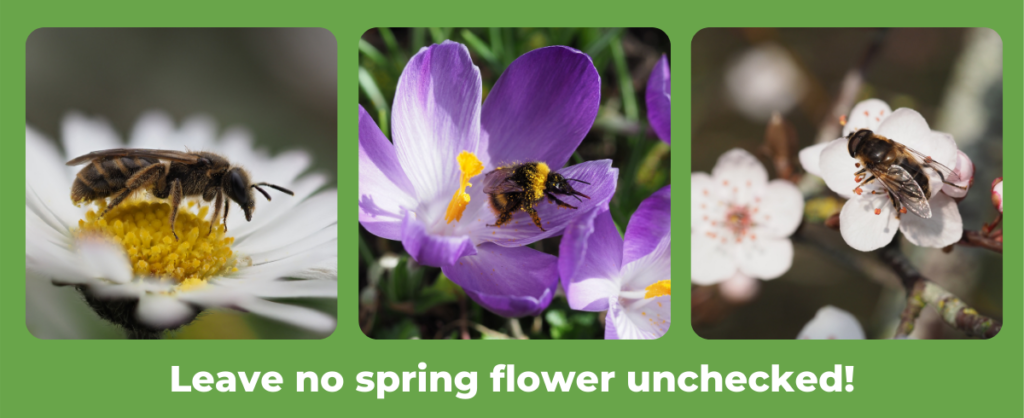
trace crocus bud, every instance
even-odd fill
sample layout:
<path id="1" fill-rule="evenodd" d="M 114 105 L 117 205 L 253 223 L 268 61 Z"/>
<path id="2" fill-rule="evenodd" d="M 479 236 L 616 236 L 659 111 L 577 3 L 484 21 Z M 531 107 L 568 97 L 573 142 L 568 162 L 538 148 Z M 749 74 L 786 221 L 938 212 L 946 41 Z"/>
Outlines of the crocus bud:
<path id="1" fill-rule="evenodd" d="M 991 198 L 993 204 L 997 209 L 1001 214 L 1003 211 L 1003 187 L 1002 176 L 993 181 L 991 192 Z"/>
<path id="2" fill-rule="evenodd" d="M 943 186 L 942 192 L 958 201 L 962 200 L 966 195 L 974 180 L 975 168 L 969 157 L 963 152 L 958 150 L 957 160 L 953 168 L 953 173 L 946 181 L 957 186 L 947 184 Z"/>

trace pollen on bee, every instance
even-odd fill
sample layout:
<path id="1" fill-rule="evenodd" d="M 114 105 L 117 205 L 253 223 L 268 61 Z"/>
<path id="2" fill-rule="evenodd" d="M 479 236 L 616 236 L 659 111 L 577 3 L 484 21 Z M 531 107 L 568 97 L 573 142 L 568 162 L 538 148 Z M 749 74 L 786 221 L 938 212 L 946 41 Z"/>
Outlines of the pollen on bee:
<path id="1" fill-rule="evenodd" d="M 179 290 L 204 285 L 206 280 L 217 275 L 235 271 L 237 261 L 231 248 L 235 238 L 225 236 L 223 225 L 216 225 L 210 232 L 210 222 L 204 219 L 207 207 L 202 207 L 197 214 L 188 209 L 196 206 L 186 204 L 177 214 L 174 229 L 178 234 L 180 240 L 174 240 L 170 225 L 166 220 L 171 208 L 166 202 L 152 202 L 144 200 L 129 200 L 118 205 L 99 220 L 94 210 L 90 210 L 79 223 L 79 229 L 73 232 L 78 236 L 100 233 L 123 247 L 135 274 L 139 276 L 149 276 L 176 280 Z"/>
<path id="2" fill-rule="evenodd" d="M 874 208 L 874 213 L 875 215 L 879 215 L 881 214 L 881 210 L 880 208 L 876 208 L 875 210 Z"/>

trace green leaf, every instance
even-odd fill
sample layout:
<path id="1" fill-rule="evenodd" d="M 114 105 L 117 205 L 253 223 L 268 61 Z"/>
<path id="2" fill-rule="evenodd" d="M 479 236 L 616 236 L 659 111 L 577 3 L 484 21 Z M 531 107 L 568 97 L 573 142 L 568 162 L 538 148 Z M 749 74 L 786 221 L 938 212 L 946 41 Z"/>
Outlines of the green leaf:
<path id="1" fill-rule="evenodd" d="M 389 108 L 381 92 L 373 78 L 367 70 L 362 65 L 359 69 L 358 78 L 360 86 L 373 104 L 378 114 L 378 124 L 384 135 L 389 137 L 389 127 L 388 120 Z"/>
<path id="2" fill-rule="evenodd" d="M 387 58 L 377 49 L 373 45 L 366 41 L 360 38 L 358 48 L 360 52 L 369 58 L 378 65 L 383 66 L 387 66 Z"/>

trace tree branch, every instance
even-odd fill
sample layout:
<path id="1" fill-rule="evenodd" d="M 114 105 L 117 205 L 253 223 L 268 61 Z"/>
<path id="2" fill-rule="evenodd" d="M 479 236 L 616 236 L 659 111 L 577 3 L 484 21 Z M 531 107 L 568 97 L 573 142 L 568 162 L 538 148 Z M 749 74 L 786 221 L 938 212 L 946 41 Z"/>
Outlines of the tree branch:
<path id="1" fill-rule="evenodd" d="M 980 314 L 961 300 L 937 284 L 922 276 L 918 270 L 912 266 L 907 258 L 899 251 L 897 239 L 879 252 L 880 257 L 889 264 L 893 270 L 900 278 L 907 292 L 907 304 L 903 312 L 894 339 L 907 338 L 914 328 L 914 323 L 925 305 L 931 305 L 947 324 L 974 338 L 990 338 L 996 335 L 1001 328 L 1001 322 Z"/>
<path id="2" fill-rule="evenodd" d="M 960 240 L 957 244 L 964 246 L 985 248 L 998 253 L 1003 253 L 1003 244 L 1000 236 L 994 237 L 979 231 L 975 231 L 965 230 Z"/>

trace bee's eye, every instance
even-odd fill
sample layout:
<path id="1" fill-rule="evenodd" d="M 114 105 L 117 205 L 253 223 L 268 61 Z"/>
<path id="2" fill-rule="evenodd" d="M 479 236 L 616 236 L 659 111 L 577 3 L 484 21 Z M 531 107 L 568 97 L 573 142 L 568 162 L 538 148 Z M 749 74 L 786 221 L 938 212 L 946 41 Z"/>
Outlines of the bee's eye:
<path id="1" fill-rule="evenodd" d="M 247 186 L 245 181 L 242 176 L 238 171 L 232 170 L 230 173 L 230 183 L 227 192 L 228 196 L 237 202 L 241 202 L 245 200 L 245 191 Z"/>

